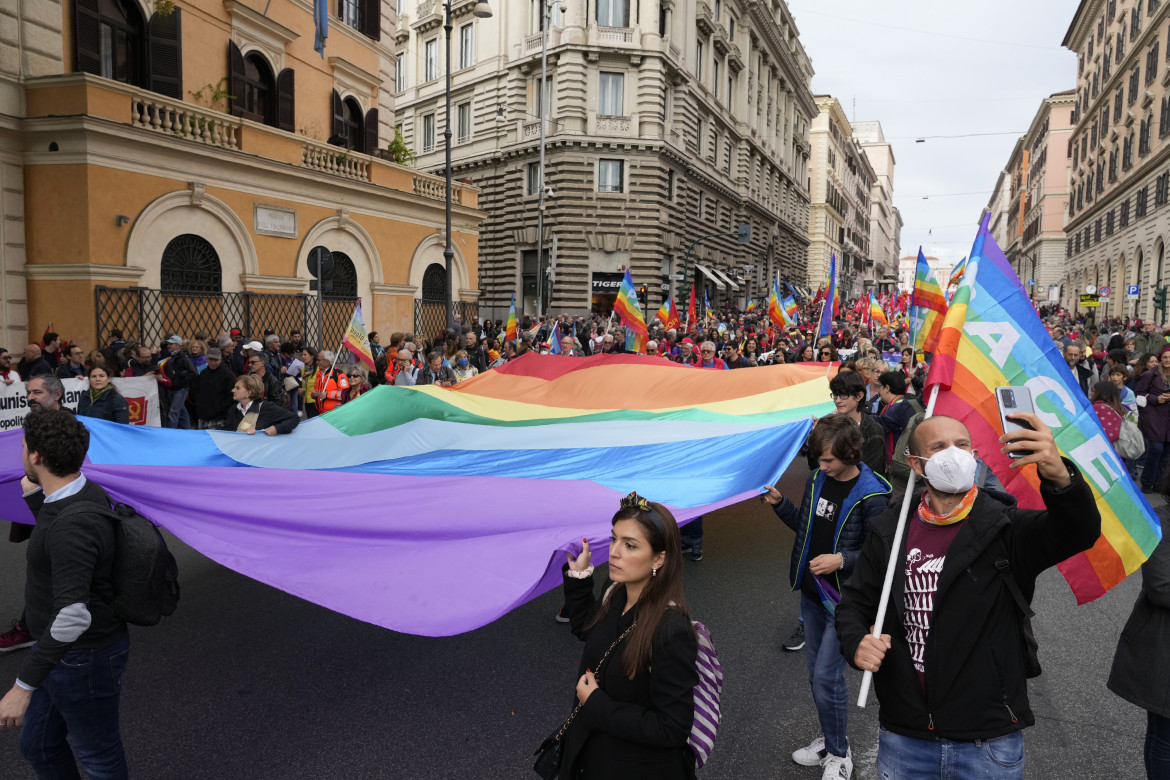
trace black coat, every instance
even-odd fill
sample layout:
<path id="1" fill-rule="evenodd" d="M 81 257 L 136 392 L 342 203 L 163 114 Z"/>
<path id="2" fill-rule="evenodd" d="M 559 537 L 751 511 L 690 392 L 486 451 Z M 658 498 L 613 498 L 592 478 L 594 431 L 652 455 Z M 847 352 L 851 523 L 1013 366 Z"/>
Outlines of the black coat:
<path id="1" fill-rule="evenodd" d="M 109 390 L 100 395 L 95 401 L 91 401 L 89 391 L 83 391 L 78 402 L 77 416 L 86 416 L 129 425 L 129 409 L 127 401 L 112 385 Z"/>
<path id="2" fill-rule="evenodd" d="M 883 630 L 893 643 L 873 681 L 880 704 L 879 722 L 890 731 L 916 739 L 983 740 L 1005 735 L 1035 723 L 1027 696 L 1024 641 L 1019 610 L 995 564 L 993 541 L 1001 536 L 1015 580 L 1029 602 L 1034 592 L 1036 577 L 1046 569 L 1092 546 L 1100 535 L 1100 515 L 1089 486 L 1070 461 L 1065 461 L 1074 475 L 1072 484 L 1061 490 L 1041 481 L 1041 495 L 1047 510 L 1016 509 L 1013 497 L 981 491 L 949 548 L 939 578 L 925 651 L 925 694 L 920 686 L 903 626 L 905 566 L 897 564 Z M 893 507 L 875 520 L 852 576 L 844 584 L 835 622 L 842 654 L 851 666 L 860 642 L 874 624 L 887 563 L 890 558 L 900 507 Z M 907 556 L 903 537 L 900 560 Z"/>
<path id="3" fill-rule="evenodd" d="M 258 416 L 256 427 L 259 436 L 267 427 L 275 426 L 278 434 L 284 434 L 291 433 L 299 423 L 299 417 L 291 411 L 269 401 L 259 401 Z M 228 411 L 225 421 L 225 430 L 236 431 L 243 417 L 237 404 L 233 403 Z"/>
<path id="4" fill-rule="evenodd" d="M 1170 528 L 1167 509 L 1159 511 L 1162 516 L 1163 538 L 1142 568 L 1142 587 L 1129 618 L 1120 636 L 1108 681 L 1108 688 L 1122 698 L 1148 711 L 1170 718 L 1170 665 L 1166 661 L 1166 653 L 1170 643 L 1170 544 L 1166 541 Z"/>
<path id="5" fill-rule="evenodd" d="M 192 391 L 193 401 L 198 419 L 202 421 L 221 421 L 225 419 L 229 409 L 234 403 L 231 397 L 231 390 L 236 380 L 229 367 L 222 362 L 217 369 L 205 368 L 193 382 Z"/>
<path id="6" fill-rule="evenodd" d="M 698 684 L 696 636 L 688 619 L 678 611 L 668 609 L 655 632 L 650 670 L 629 679 L 621 669 L 629 638 L 616 645 L 600 670 L 599 689 L 592 693 L 565 734 L 560 778 L 564 780 L 691 780 L 695 777 L 694 753 L 687 743 L 694 717 L 693 688 Z M 564 576 L 566 602 L 574 634 L 586 643 L 574 684 L 587 669 L 597 670 L 604 653 L 638 616 L 638 604 L 622 615 L 627 600 L 624 587 L 616 587 L 611 594 L 609 610 L 600 623 L 587 632 L 586 628 L 602 602 L 595 597 L 593 579 L 580 580 Z"/>

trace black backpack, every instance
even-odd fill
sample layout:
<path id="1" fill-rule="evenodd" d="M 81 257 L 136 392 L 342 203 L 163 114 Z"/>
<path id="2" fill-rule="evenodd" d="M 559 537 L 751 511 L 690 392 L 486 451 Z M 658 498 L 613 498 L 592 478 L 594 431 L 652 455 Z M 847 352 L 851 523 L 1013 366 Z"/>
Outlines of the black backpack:
<path id="1" fill-rule="evenodd" d="M 998 534 L 987 552 L 1001 576 L 1017 608 L 1021 629 L 1023 648 L 1025 676 L 1029 679 L 1039 677 L 1042 672 L 1038 654 L 1038 643 L 1034 634 L 1031 620 L 1035 615 L 1028 600 L 1024 596 L 1010 568 L 1006 545 Z"/>
<path id="2" fill-rule="evenodd" d="M 112 507 L 93 501 L 84 500 L 71 504 L 60 516 L 92 512 L 103 515 L 112 521 L 115 533 L 115 552 L 112 575 L 115 597 L 113 605 L 116 614 L 125 622 L 142 626 L 153 626 L 175 611 L 180 593 L 177 564 L 158 528 L 149 520 L 138 513 L 133 507 L 119 502 Z"/>

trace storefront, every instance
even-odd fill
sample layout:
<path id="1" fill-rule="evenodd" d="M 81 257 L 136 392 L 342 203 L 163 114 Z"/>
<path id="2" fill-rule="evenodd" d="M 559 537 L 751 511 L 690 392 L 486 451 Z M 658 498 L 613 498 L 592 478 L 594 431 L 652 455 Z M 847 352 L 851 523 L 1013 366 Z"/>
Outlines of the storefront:
<path id="1" fill-rule="evenodd" d="M 621 285 L 624 279 L 624 273 L 613 273 L 593 272 L 591 286 L 591 312 L 607 316 L 612 312 Z"/>

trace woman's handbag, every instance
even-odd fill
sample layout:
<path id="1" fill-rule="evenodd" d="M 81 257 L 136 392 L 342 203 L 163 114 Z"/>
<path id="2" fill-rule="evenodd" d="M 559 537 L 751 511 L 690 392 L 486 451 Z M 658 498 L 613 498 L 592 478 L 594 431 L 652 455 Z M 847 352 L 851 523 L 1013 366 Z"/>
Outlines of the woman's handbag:
<path id="1" fill-rule="evenodd" d="M 558 730 L 545 739 L 534 754 L 537 758 L 534 764 L 534 771 L 545 780 L 555 780 L 560 771 L 563 747 L 562 738 L 582 707 L 582 703 L 578 702 L 568 719 Z M 595 671 L 596 678 L 600 681 L 600 673 L 603 665 L 617 645 L 631 633 L 637 623 L 636 619 L 611 645 L 604 654 Z"/>
<path id="2" fill-rule="evenodd" d="M 1121 422 L 1119 437 L 1116 443 L 1117 452 L 1123 459 L 1134 459 L 1140 457 L 1145 451 L 1145 443 L 1144 438 L 1136 424 L 1120 414 Z"/>

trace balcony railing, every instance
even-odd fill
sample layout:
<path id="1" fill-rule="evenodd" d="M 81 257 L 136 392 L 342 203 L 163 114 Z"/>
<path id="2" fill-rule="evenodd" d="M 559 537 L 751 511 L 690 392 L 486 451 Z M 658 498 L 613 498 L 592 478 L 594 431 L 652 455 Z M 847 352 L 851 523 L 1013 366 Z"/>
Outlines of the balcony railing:
<path id="1" fill-rule="evenodd" d="M 597 40 L 603 42 L 632 43 L 633 39 L 633 30 L 630 28 L 616 27 L 597 27 Z"/>
<path id="2" fill-rule="evenodd" d="M 543 33 L 538 33 L 528 36 L 525 40 L 524 49 L 525 53 L 540 49 L 542 47 Z"/>
<path id="3" fill-rule="evenodd" d="M 191 104 L 170 100 L 153 93 L 142 93 L 131 99 L 131 124 L 138 127 L 205 144 L 230 149 L 239 149 L 240 120 L 229 115 L 202 109 Z"/>
<path id="4" fill-rule="evenodd" d="M 369 158 L 338 146 L 307 140 L 302 145 L 302 165 L 308 168 L 362 181 L 370 181 Z"/>

